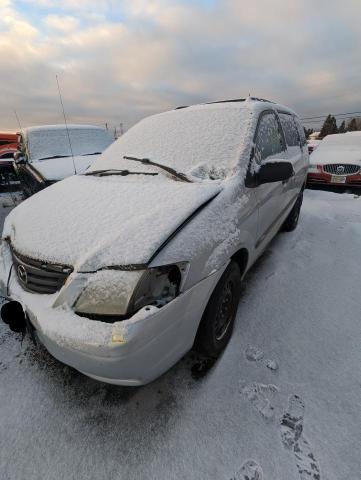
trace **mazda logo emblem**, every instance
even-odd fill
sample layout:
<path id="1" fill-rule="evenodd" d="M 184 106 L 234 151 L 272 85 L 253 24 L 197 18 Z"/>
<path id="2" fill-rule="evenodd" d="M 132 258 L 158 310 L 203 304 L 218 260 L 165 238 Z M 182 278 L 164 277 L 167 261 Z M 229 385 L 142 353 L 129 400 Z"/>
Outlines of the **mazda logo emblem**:
<path id="1" fill-rule="evenodd" d="M 344 166 L 338 166 L 337 169 L 337 173 L 344 173 Z"/>
<path id="2" fill-rule="evenodd" d="M 18 265 L 17 270 L 18 275 L 20 280 L 24 283 L 26 284 L 27 282 L 27 272 L 24 266 L 22 265 Z"/>

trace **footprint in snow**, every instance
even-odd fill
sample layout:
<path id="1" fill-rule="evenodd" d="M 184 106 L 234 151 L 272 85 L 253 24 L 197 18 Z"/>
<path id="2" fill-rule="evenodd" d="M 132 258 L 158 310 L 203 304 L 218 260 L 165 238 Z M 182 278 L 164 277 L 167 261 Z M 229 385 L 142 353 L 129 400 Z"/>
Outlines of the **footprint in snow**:
<path id="1" fill-rule="evenodd" d="M 288 407 L 282 416 L 280 425 L 282 442 L 286 449 L 293 451 L 295 458 L 297 468 L 300 476 L 300 480 L 320 480 L 320 468 L 318 463 L 314 456 L 311 446 L 303 433 L 303 427 L 305 406 L 301 398 L 296 395 L 291 395 L 289 398 Z"/>
<path id="2" fill-rule="evenodd" d="M 275 409 L 268 397 L 273 395 L 274 393 L 278 392 L 278 388 L 274 385 L 268 385 L 260 384 L 255 382 L 241 387 L 241 395 L 249 401 L 253 408 L 259 412 L 266 421 L 272 421 L 275 415 Z"/>
<path id="3" fill-rule="evenodd" d="M 275 360 L 267 359 L 264 358 L 264 353 L 261 349 L 256 346 L 252 345 L 249 344 L 246 349 L 245 354 L 247 360 L 251 362 L 257 362 L 262 361 L 263 364 L 268 368 L 273 371 L 279 370 L 278 369 L 278 364 Z"/>
<path id="4" fill-rule="evenodd" d="M 236 474 L 236 475 L 231 478 L 231 480 L 263 480 L 263 471 L 259 464 L 253 460 L 247 460 Z"/>

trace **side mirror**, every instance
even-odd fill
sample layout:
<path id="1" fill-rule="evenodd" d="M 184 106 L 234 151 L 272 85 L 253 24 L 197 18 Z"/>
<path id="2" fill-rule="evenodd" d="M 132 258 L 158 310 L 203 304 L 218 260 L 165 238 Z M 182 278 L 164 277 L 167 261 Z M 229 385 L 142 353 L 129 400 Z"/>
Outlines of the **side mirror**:
<path id="1" fill-rule="evenodd" d="M 260 169 L 257 175 L 257 184 L 274 183 L 272 182 L 286 181 L 294 175 L 293 165 L 289 162 L 272 162 L 261 165 Z"/>
<path id="2" fill-rule="evenodd" d="M 274 162 L 265 163 L 259 167 L 258 172 L 252 174 L 249 169 L 247 174 L 245 183 L 246 187 L 252 188 L 256 187 L 261 184 L 277 182 L 282 181 L 286 181 L 294 175 L 293 165 L 289 162 L 284 162 L 276 161 Z"/>

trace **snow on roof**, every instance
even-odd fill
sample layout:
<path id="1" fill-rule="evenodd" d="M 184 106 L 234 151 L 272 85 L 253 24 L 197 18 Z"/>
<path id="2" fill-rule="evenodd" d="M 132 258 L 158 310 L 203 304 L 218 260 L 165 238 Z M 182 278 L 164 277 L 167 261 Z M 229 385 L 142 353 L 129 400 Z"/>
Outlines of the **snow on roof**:
<path id="1" fill-rule="evenodd" d="M 318 139 L 318 138 L 320 134 L 320 132 L 314 132 L 310 134 L 309 137 L 311 139 Z"/>
<path id="2" fill-rule="evenodd" d="M 23 130 L 25 134 L 29 132 L 39 131 L 62 130 L 66 130 L 66 127 L 70 130 L 85 129 L 97 130 L 101 130 L 105 131 L 107 130 L 103 127 L 85 124 L 68 124 L 67 126 L 65 124 L 58 124 L 54 125 L 45 125 L 33 126 L 25 128 Z"/>
<path id="3" fill-rule="evenodd" d="M 60 156 L 83 155 L 101 153 L 111 144 L 113 140 L 110 134 L 105 128 L 89 125 L 75 125 L 69 124 L 67 133 L 66 125 L 50 125 L 34 127 L 30 127 L 24 130 L 25 137 L 28 147 L 30 158 L 32 162 L 51 157 Z M 70 149 L 68 134 L 69 133 L 71 147 Z"/>
<path id="4" fill-rule="evenodd" d="M 125 160 L 123 156 L 132 156 L 140 158 L 146 158 L 172 167 L 180 171 L 194 176 L 224 178 L 238 163 L 244 153 L 248 151 L 254 131 L 258 111 L 270 108 L 275 109 L 277 105 L 265 102 L 245 101 L 241 102 L 218 103 L 197 105 L 165 112 L 145 118 L 129 130 L 112 145 L 92 166 L 92 170 L 108 168 L 136 170 L 154 170 L 154 167 L 149 167 L 133 161 Z"/>

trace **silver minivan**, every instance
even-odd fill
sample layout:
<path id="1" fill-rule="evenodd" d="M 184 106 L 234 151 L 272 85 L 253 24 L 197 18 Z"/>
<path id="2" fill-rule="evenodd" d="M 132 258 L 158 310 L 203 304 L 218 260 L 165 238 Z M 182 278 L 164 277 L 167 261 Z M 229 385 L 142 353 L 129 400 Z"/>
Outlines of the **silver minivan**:
<path id="1" fill-rule="evenodd" d="M 262 99 L 248 98 L 184 107 L 149 117 L 141 121 L 108 148 L 86 172 L 50 186 L 22 203 L 9 214 L 4 225 L 1 248 L 0 283 L 2 293 L 10 301 L 2 307 L 1 316 L 13 331 L 28 331 L 43 344 L 54 357 L 97 380 L 120 385 L 141 385 L 153 380 L 167 370 L 194 346 L 209 356 L 217 357 L 230 339 L 239 301 L 242 278 L 279 230 L 291 231 L 297 226 L 309 160 L 304 132 L 296 113 L 285 107 Z"/>

